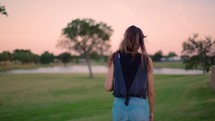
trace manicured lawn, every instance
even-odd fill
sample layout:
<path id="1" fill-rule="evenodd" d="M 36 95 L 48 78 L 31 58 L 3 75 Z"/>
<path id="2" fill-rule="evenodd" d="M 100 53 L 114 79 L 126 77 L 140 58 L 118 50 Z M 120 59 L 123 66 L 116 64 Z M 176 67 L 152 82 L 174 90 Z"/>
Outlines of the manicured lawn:
<path id="1" fill-rule="evenodd" d="M 183 62 L 155 62 L 153 63 L 155 68 L 180 68 L 184 69 L 185 65 L 184 66 Z"/>
<path id="2" fill-rule="evenodd" d="M 0 121 L 111 121 L 111 112 L 113 97 L 111 93 L 105 92 L 103 87 L 105 76 L 96 74 L 94 79 L 88 79 L 88 74 L 0 74 Z M 155 75 L 156 103 L 155 121 L 213 121 L 215 118 L 215 91 L 209 86 L 209 75 L 189 75 L 183 76 L 165 75 Z"/>
<path id="3" fill-rule="evenodd" d="M 41 64 L 16 64 L 8 63 L 7 65 L 1 64 L 0 65 L 0 72 L 3 71 L 11 70 L 18 69 L 29 69 L 43 67 L 48 67 L 58 65 L 53 63 L 51 64 L 43 64 L 45 65 Z"/>

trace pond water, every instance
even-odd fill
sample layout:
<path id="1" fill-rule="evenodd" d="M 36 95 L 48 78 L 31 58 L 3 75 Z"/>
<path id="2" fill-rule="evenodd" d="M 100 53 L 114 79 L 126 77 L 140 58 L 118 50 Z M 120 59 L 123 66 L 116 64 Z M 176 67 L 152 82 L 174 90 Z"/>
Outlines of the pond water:
<path id="1" fill-rule="evenodd" d="M 12 73 L 88 73 L 89 71 L 87 66 L 85 65 L 71 65 L 69 66 L 60 66 L 48 67 L 44 67 L 33 69 L 21 69 L 11 70 L 3 72 L 0 72 L 1 74 Z M 182 69 L 164 68 L 153 68 L 154 74 L 165 74 L 182 75 L 187 74 L 185 75 L 192 74 L 202 74 L 202 71 L 200 70 L 186 70 Z M 93 73 L 107 73 L 107 67 L 105 66 L 99 65 L 95 65 L 91 67 L 93 68 L 92 69 Z"/>

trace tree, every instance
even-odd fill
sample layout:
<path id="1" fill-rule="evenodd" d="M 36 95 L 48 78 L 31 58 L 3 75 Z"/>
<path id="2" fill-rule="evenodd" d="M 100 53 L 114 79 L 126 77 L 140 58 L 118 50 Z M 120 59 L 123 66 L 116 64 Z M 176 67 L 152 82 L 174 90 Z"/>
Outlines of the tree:
<path id="1" fill-rule="evenodd" d="M 94 52 L 90 54 L 90 58 L 96 61 L 100 61 L 99 60 L 101 56 L 96 52 Z"/>
<path id="2" fill-rule="evenodd" d="M 32 60 L 33 58 L 32 62 L 36 64 L 38 64 L 40 61 L 40 56 L 36 54 L 33 54 L 33 57 Z"/>
<path id="3" fill-rule="evenodd" d="M 5 9 L 5 6 L 1 6 L 1 3 L 0 5 L 0 14 L 8 16 L 8 15 Z"/>
<path id="4" fill-rule="evenodd" d="M 72 57 L 70 53 L 66 52 L 63 53 L 57 56 L 59 57 L 56 57 L 62 61 L 60 62 L 64 62 L 62 63 L 66 64 L 71 61 Z"/>
<path id="5" fill-rule="evenodd" d="M 15 64 L 17 59 L 19 61 L 22 62 L 22 64 L 36 62 L 37 64 L 38 60 L 38 55 L 33 54 L 30 50 L 18 49 L 17 49 L 13 51 L 13 61 L 15 61 Z"/>
<path id="6" fill-rule="evenodd" d="M 173 57 L 178 55 L 174 52 L 169 52 L 168 57 Z"/>
<path id="7" fill-rule="evenodd" d="M 7 65 L 7 61 L 10 61 L 12 58 L 12 54 L 8 51 L 2 51 L 4 52 L 0 53 L 0 61 L 4 61 L 4 64 Z"/>
<path id="8" fill-rule="evenodd" d="M 157 51 L 152 57 L 152 60 L 155 61 L 160 61 L 163 56 L 163 54 L 161 50 Z"/>
<path id="9" fill-rule="evenodd" d="M 94 52 L 90 54 L 90 58 L 95 61 L 98 62 L 107 62 L 109 56 L 107 55 L 102 54 L 104 53 L 100 54 L 102 53 L 98 54 L 97 52 Z M 109 53 L 109 55 L 110 55 L 110 54 Z"/>
<path id="10" fill-rule="evenodd" d="M 111 36 L 113 31 L 110 26 L 102 22 L 97 23 L 92 19 L 76 19 L 72 21 L 63 29 L 63 34 L 65 38 L 58 41 L 58 46 L 60 46 L 67 49 L 72 50 L 80 54 L 80 55 L 84 55 L 84 57 L 87 63 L 89 71 L 89 77 L 92 78 L 93 78 L 90 61 L 90 55 L 91 53 L 99 51 L 100 53 L 104 53 L 102 52 L 109 50 L 110 46 L 110 36 Z"/>
<path id="11" fill-rule="evenodd" d="M 54 61 L 55 56 L 51 53 L 50 53 L 47 51 L 46 51 L 41 55 L 40 59 L 40 63 L 43 64 L 48 64 Z"/>
<path id="12" fill-rule="evenodd" d="M 211 65 L 215 64 L 215 38 L 213 41 L 212 38 L 209 36 L 205 36 L 205 38 L 203 39 L 198 39 L 198 34 L 194 34 L 193 37 L 189 37 L 187 41 L 183 42 L 183 49 L 182 54 L 185 56 L 189 57 L 185 62 L 185 64 L 190 66 L 190 68 L 193 68 L 199 65 L 202 66 L 203 70 L 203 73 L 209 72 L 210 68 Z"/>

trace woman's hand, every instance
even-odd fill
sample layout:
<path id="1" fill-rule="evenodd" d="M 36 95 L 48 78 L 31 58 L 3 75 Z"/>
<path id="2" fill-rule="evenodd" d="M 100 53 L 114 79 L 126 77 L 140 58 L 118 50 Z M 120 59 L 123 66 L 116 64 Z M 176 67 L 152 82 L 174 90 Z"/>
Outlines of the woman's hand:
<path id="1" fill-rule="evenodd" d="M 149 121 L 154 121 L 154 114 L 152 113 L 150 113 L 149 117 Z"/>

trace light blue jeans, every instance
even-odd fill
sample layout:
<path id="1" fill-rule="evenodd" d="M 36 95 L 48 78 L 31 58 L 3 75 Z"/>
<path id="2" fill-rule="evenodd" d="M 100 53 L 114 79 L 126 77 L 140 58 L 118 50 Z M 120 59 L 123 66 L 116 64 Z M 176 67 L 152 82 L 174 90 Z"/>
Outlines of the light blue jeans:
<path id="1" fill-rule="evenodd" d="M 125 104 L 125 98 L 121 98 L 115 97 L 112 110 L 113 121 L 149 121 L 149 109 L 147 100 L 145 99 L 134 97 L 130 97 L 129 99 L 129 103 L 127 107 Z"/>

